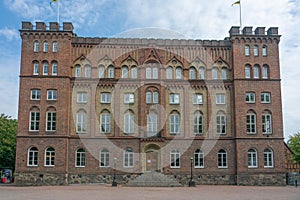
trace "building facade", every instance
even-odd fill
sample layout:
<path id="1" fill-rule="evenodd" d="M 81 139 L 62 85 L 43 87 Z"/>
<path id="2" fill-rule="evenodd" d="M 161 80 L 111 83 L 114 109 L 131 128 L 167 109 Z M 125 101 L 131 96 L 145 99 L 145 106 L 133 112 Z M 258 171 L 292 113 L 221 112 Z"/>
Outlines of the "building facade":
<path id="1" fill-rule="evenodd" d="M 196 184 L 280 185 L 285 185 L 285 173 L 279 52 L 278 46 L 280 39 L 277 28 L 266 29 L 258 26 L 253 33 L 252 27 L 245 27 L 241 32 L 238 27 L 232 27 L 224 40 L 199 40 L 104 38 L 79 37 L 75 34 L 71 23 L 63 23 L 63 28 L 56 23 L 51 22 L 49 26 L 42 22 L 37 22 L 35 26 L 28 22 L 23 22 L 21 31 L 22 45 L 20 76 L 19 118 L 15 180 L 18 185 L 68 184 L 75 183 L 111 183 L 114 170 L 119 183 L 124 183 L 148 171 L 154 171 L 176 177 L 180 183 L 186 184 L 190 177 L 190 170 L 193 169 L 193 178 Z"/>

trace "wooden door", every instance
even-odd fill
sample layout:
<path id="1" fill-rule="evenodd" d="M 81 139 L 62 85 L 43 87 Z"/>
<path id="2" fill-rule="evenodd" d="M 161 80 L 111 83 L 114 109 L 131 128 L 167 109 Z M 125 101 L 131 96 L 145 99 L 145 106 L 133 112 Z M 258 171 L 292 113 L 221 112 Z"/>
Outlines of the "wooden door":
<path id="1" fill-rule="evenodd" d="M 150 151 L 146 153 L 146 170 L 149 171 L 157 171 L 158 169 L 158 152 L 156 151 Z"/>

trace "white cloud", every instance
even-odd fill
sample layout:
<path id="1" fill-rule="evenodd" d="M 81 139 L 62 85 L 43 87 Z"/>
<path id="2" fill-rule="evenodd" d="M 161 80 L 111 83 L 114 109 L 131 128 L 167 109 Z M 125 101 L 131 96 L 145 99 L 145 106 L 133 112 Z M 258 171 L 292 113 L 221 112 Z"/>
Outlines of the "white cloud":
<path id="1" fill-rule="evenodd" d="M 6 27 L 2 29 L 0 29 L 0 37 L 1 35 L 5 37 L 6 37 L 8 41 L 10 41 L 14 39 L 17 39 L 19 35 L 17 30 L 13 29 L 10 29 Z"/>

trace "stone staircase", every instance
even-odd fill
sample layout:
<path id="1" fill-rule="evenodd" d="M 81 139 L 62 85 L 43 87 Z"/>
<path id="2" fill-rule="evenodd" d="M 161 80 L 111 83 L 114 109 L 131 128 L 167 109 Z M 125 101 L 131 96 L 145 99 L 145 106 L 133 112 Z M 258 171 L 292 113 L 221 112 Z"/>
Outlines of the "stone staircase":
<path id="1" fill-rule="evenodd" d="M 177 180 L 173 178 L 157 172 L 147 172 L 139 176 L 135 179 L 128 182 L 125 186 L 134 187 L 182 187 L 182 186 Z"/>

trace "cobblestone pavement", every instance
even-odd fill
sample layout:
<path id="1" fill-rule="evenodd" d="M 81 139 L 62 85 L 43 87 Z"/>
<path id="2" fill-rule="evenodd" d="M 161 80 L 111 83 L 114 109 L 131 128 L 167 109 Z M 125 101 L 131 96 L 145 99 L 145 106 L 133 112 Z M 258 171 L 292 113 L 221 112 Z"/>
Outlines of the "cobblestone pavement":
<path id="1" fill-rule="evenodd" d="M 198 186 L 194 188 L 183 187 L 177 188 L 140 188 L 124 187 L 120 186 L 116 187 L 112 187 L 109 185 L 81 185 L 59 186 L 26 187 L 6 186 L 0 185 L 0 200 L 91 200 L 95 199 L 100 200 L 150 200 L 154 199 L 169 200 L 189 200 L 193 199 L 202 200 L 261 200 L 300 200 L 300 187 L 296 188 L 291 186 L 283 187 L 262 187 L 240 186 Z"/>

